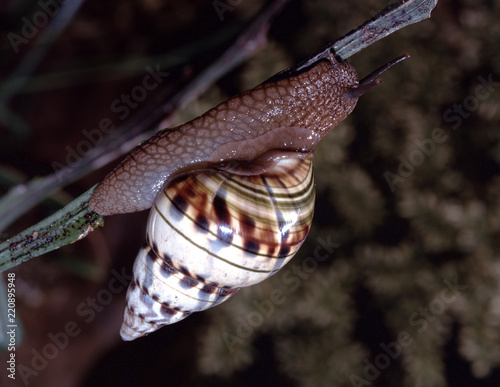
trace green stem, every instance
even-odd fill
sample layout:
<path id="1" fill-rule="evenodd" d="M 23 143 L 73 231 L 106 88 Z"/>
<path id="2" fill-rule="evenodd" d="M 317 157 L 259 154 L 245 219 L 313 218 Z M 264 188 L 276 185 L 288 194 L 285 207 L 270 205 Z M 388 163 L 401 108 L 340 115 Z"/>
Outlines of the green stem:
<path id="1" fill-rule="evenodd" d="M 102 216 L 92 211 L 88 206 L 88 202 L 95 186 L 74 200 L 62 209 L 12 238 L 8 239 L 0 244 L 0 271 L 4 271 L 33 258 L 86 237 L 87 234 L 103 224 L 104 220 Z"/>

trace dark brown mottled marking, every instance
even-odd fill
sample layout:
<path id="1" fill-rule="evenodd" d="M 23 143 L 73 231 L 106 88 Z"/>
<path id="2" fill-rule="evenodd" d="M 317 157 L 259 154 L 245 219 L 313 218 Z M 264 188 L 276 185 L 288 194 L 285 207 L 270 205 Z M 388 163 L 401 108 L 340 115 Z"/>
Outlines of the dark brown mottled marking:
<path id="1" fill-rule="evenodd" d="M 240 218 L 240 223 L 241 225 L 243 230 L 248 234 L 249 234 L 254 231 L 256 225 L 254 219 L 245 214 L 242 214 Z"/>
<path id="2" fill-rule="evenodd" d="M 201 282 L 205 282 L 205 278 L 202 276 L 198 274 L 196 274 L 196 279 Z"/>
<path id="3" fill-rule="evenodd" d="M 268 246 L 267 255 L 270 256 L 274 256 L 277 249 L 278 245 L 273 244 L 269 244 Z"/>
<path id="4" fill-rule="evenodd" d="M 233 288 L 225 286 L 225 287 L 220 288 L 219 292 L 219 296 L 221 297 L 225 297 L 226 296 L 231 295 L 237 292 L 240 288 Z"/>
<path id="5" fill-rule="evenodd" d="M 157 241 L 149 241 L 148 233 L 146 233 L 147 237 L 147 241 L 149 245 L 149 246 L 145 246 L 147 249 L 150 245 L 151 247 L 152 245 L 152 250 L 156 252 L 158 255 L 159 249 L 158 251 L 158 246 Z"/>
<path id="6" fill-rule="evenodd" d="M 158 257 L 158 256 L 154 250 L 150 249 L 147 254 L 147 259 L 151 260 L 149 261 L 155 262 Z M 149 265 L 148 263 L 147 265 Z"/>
<path id="7" fill-rule="evenodd" d="M 220 222 L 221 222 L 227 226 L 230 222 L 230 214 L 227 205 L 226 200 L 222 197 L 218 195 L 216 195 L 213 201 L 213 207 L 216 215 Z"/>
<path id="8" fill-rule="evenodd" d="M 179 183 L 184 181 L 188 179 L 189 177 L 189 175 L 187 174 L 183 174 L 179 176 L 173 179 L 173 180 L 175 183 Z"/>
<path id="9" fill-rule="evenodd" d="M 207 194 L 204 192 L 198 192 L 198 196 L 197 198 L 199 205 L 200 208 L 205 208 L 207 205 L 208 199 L 209 201 Z"/>
<path id="10" fill-rule="evenodd" d="M 180 194 L 176 194 L 172 200 L 172 204 L 173 208 L 177 209 L 179 212 L 184 213 L 185 213 L 188 207 L 188 203 L 184 197 Z"/>
<path id="11" fill-rule="evenodd" d="M 166 317 L 169 317 L 173 315 L 177 314 L 177 311 L 168 307 L 164 305 L 162 305 L 160 309 L 161 313 Z"/>
<path id="12" fill-rule="evenodd" d="M 199 230 L 202 231 L 207 232 L 209 227 L 209 223 L 207 218 L 206 216 L 202 214 L 198 214 L 196 218 L 195 222 L 198 227 Z"/>
<path id="13" fill-rule="evenodd" d="M 181 265 L 179 269 L 180 272 L 186 276 L 192 277 L 190 273 L 188 268 L 184 266 Z"/>
<path id="14" fill-rule="evenodd" d="M 165 278 L 167 278 L 172 275 L 176 274 L 178 271 L 174 268 L 168 264 L 165 261 L 161 263 L 160 274 Z"/>
<path id="15" fill-rule="evenodd" d="M 200 291 L 206 293 L 211 294 L 217 292 L 219 288 L 216 286 L 208 284 L 205 284 L 201 289 Z"/>
<path id="16" fill-rule="evenodd" d="M 198 281 L 188 276 L 185 276 L 181 281 L 181 285 L 186 288 L 192 288 L 198 285 Z"/>
<path id="17" fill-rule="evenodd" d="M 166 253 L 164 253 L 162 257 L 163 260 L 165 264 L 169 265 L 169 266 L 173 267 L 173 262 L 171 256 Z"/>
<path id="18" fill-rule="evenodd" d="M 278 254 L 278 258 L 286 258 L 290 251 L 290 246 L 286 245 L 282 245 Z"/>
<path id="19" fill-rule="evenodd" d="M 190 185 L 188 185 L 184 187 L 184 191 L 186 196 L 191 198 L 195 198 L 196 196 L 196 194 L 193 189 Z M 188 176 L 189 175 L 186 175 L 186 179 Z"/>
<path id="20" fill-rule="evenodd" d="M 259 243 L 253 240 L 247 239 L 244 244 L 244 250 L 249 253 L 252 254 L 257 254 L 259 253 L 260 245 Z"/>

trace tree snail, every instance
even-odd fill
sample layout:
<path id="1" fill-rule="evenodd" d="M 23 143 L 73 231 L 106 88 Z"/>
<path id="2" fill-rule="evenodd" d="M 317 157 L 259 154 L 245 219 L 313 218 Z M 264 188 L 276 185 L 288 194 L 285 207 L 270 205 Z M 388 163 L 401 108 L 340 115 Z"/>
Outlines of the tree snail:
<path id="1" fill-rule="evenodd" d="M 306 238 L 312 221 L 314 206 L 314 188 L 312 168 L 312 154 L 319 141 L 336 125 L 352 112 L 359 97 L 380 82 L 378 76 L 409 55 L 394 59 L 359 82 L 355 68 L 345 62 L 338 62 L 331 53 L 328 60 L 321 60 L 303 72 L 280 79 L 272 79 L 224 102 L 194 120 L 173 129 L 163 130 L 133 150 L 96 188 L 89 203 L 92 210 L 103 215 L 140 211 L 152 207 L 148 221 L 146 243 L 137 256 L 134 266 L 134 278 L 129 287 L 121 334 L 123 340 L 133 340 L 184 318 L 192 312 L 210 308 L 230 298 L 239 288 L 255 284 L 274 274 L 291 259 Z"/>

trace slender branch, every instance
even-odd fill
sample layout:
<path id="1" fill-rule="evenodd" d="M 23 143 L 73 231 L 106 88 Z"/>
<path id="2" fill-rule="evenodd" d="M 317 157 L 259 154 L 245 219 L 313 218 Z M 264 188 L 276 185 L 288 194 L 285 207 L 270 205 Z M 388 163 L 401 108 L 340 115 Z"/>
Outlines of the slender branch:
<path id="1" fill-rule="evenodd" d="M 234 45 L 186 88 L 171 99 L 168 105 L 156 107 L 152 114 L 139 116 L 127 129 L 132 130 L 133 134 L 113 133 L 87 157 L 81 160 L 78 166 L 60 171 L 63 175 L 59 185 L 75 180 L 91 169 L 96 168 L 127 152 L 145 136 L 139 129 L 146 127 L 150 131 L 155 128 L 159 118 L 166 112 L 170 113 L 176 108 L 184 105 L 204 91 L 208 84 L 225 72 L 218 68 L 223 66 L 226 70 L 245 60 L 264 44 L 267 31 L 271 20 L 288 0 L 280 0 L 273 3 L 246 31 Z M 88 202 L 94 187 L 60 211 L 29 229 L 0 245 L 0 270 L 5 270 L 32 258 L 84 237 L 90 231 L 102 224 L 102 218 L 88 209 Z M 386 8 L 373 18 L 330 45 L 324 50 L 301 63 L 277 74 L 272 79 L 301 71 L 325 57 L 333 50 L 341 59 L 345 59 L 393 32 L 429 17 L 432 10 L 437 4 L 437 0 L 411 0 L 393 5 Z M 27 192 L 20 201 L 25 207 L 27 201 L 39 200 L 48 192 L 55 190 L 57 186 L 52 175 L 38 182 L 32 182 L 23 187 Z M 0 202 L 0 214 L 5 203 L 15 206 L 12 194 Z M 117 142 L 122 145 L 118 152 L 114 150 Z M 35 194 L 30 194 L 31 190 L 35 190 Z"/>
<path id="2" fill-rule="evenodd" d="M 7 270 L 17 265 L 30 259 L 63 246 L 74 242 L 87 236 L 87 234 L 103 224 L 103 217 L 90 210 L 88 202 L 95 186 L 74 200 L 65 207 L 54 214 L 10 239 L 0 244 L 0 272 Z"/>
<path id="3" fill-rule="evenodd" d="M 340 58 L 345 59 L 400 29 L 428 18 L 430 18 L 432 11 L 437 4 L 438 0 L 417 0 L 413 1 L 402 1 L 388 6 L 378 14 L 361 26 L 353 30 L 333 43 L 333 50 Z"/>
<path id="4" fill-rule="evenodd" d="M 437 4 L 438 0 L 403 0 L 386 7 L 371 19 L 330 44 L 320 52 L 315 55 L 296 65 L 282 71 L 272 77 L 267 81 L 272 81 L 279 78 L 285 78 L 295 73 L 300 72 L 315 64 L 320 60 L 326 58 L 332 51 L 340 60 L 345 60 L 358 52 L 398 30 L 428 18 L 430 18 L 432 11 Z"/>

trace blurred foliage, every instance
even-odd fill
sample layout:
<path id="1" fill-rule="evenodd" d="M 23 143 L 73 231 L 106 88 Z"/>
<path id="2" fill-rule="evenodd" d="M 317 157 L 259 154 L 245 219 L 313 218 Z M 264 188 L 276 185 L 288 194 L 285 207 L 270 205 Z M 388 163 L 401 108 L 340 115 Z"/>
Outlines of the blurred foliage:
<path id="1" fill-rule="evenodd" d="M 123 304 L 123 294 L 91 324 L 81 324 L 86 334 L 65 349 L 65 356 L 74 361 L 74 378 L 66 376 L 61 385 L 158 385 L 167 381 L 172 385 L 309 386 L 500 386 L 500 131 L 500 91 L 497 82 L 477 89 L 490 79 L 500 82 L 500 0 L 441 0 L 430 19 L 396 33 L 351 58 L 361 77 L 396 56 L 408 51 L 412 57 L 383 75 L 383 83 L 360 100 L 353 114 L 326 137 L 316 151 L 314 162 L 317 192 L 315 222 L 304 248 L 281 272 L 259 285 L 239 291 L 230 301 L 130 344 L 119 343 L 118 332 Z M 253 15 L 261 2 L 241 1 L 221 22 L 210 1 L 162 2 L 149 0 L 140 2 L 87 3 L 43 64 L 41 71 L 65 68 L 65 63 L 115 62 L 128 57 L 161 54 Z M 29 364 L 32 349 L 44 346 L 49 331 L 55 332 L 69 320 L 78 303 L 105 287 L 107 279 L 95 278 L 95 285 L 65 270 L 60 257 L 81 256 L 100 267 L 126 267 L 128 271 L 143 236 L 145 214 L 108 218 L 102 234 L 19 268 L 19 306 L 26 329 L 25 347 L 21 348 L 19 361 Z M 108 80 L 108 72 L 73 89 L 45 91 L 40 95 L 20 95 L 11 106 L 27 120 L 33 131 L 28 139 L 8 134 L 1 145 L 1 161 L 32 176 L 49 172 L 54 158 L 64 162 L 67 145 L 80 141 L 82 128 L 94 126 L 109 113 L 110 102 L 135 84 L 137 79 Z M 344 1 L 293 0 L 271 30 L 271 43 L 254 58 L 219 82 L 203 98 L 179 115 L 179 122 L 198 115 L 220 101 L 250 87 L 316 51 L 370 17 L 387 5 L 387 1 L 364 0 Z M 47 370 L 32 380 L 49 385 L 65 372 L 58 357 Z M 69 188 L 69 192 L 81 192 L 103 176 L 104 170 Z M 182 71 L 211 58 L 191 58 Z M 84 383 L 79 375 L 88 373 Z"/>

